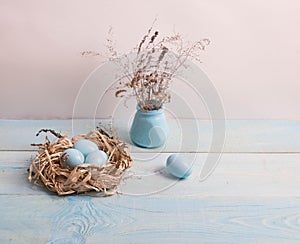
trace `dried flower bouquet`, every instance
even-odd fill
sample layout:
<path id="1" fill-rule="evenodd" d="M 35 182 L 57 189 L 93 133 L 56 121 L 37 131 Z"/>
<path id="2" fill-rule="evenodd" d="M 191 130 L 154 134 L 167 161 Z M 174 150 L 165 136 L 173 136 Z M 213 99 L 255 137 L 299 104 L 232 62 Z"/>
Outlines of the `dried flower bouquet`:
<path id="1" fill-rule="evenodd" d="M 109 55 L 109 60 L 118 64 L 122 71 L 124 79 L 121 80 L 115 92 L 116 97 L 124 97 L 128 98 L 134 96 L 137 100 L 137 104 L 143 111 L 158 110 L 166 103 L 170 101 L 170 94 L 168 90 L 172 81 L 180 67 L 184 66 L 187 59 L 200 61 L 201 51 L 205 50 L 206 46 L 210 43 L 210 39 L 203 39 L 193 42 L 185 42 L 179 33 L 159 39 L 159 31 L 153 31 L 153 24 L 134 50 L 133 59 L 127 55 L 118 55 L 114 43 L 112 29 L 110 29 L 107 41 L 107 47 Z M 83 55 L 99 55 L 101 54 L 89 51 L 81 53 Z"/>

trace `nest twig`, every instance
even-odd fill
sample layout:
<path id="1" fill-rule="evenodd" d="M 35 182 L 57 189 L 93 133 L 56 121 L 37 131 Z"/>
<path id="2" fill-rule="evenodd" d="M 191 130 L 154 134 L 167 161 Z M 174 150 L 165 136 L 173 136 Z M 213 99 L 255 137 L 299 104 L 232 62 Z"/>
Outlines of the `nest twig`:
<path id="1" fill-rule="evenodd" d="M 30 182 L 34 181 L 35 184 L 44 186 L 51 191 L 55 192 L 59 195 L 68 195 L 76 193 L 85 193 L 92 191 L 101 192 L 100 196 L 106 196 L 114 194 L 125 170 L 130 167 L 132 163 L 132 159 L 128 151 L 126 144 L 119 139 L 111 137 L 103 130 L 94 130 L 86 134 L 78 135 L 70 139 L 53 130 L 43 129 L 37 133 L 37 137 L 42 132 L 49 132 L 58 138 L 53 144 L 46 138 L 45 144 L 31 144 L 34 146 L 38 146 L 40 150 L 38 154 L 31 164 L 29 170 L 29 174 L 28 178 Z M 107 153 L 108 157 L 108 161 L 104 165 L 98 166 L 91 164 L 84 164 L 77 166 L 74 168 L 63 167 L 64 163 L 61 158 L 62 151 L 72 147 L 75 141 L 80 139 L 87 139 L 96 143 L 100 149 Z"/>

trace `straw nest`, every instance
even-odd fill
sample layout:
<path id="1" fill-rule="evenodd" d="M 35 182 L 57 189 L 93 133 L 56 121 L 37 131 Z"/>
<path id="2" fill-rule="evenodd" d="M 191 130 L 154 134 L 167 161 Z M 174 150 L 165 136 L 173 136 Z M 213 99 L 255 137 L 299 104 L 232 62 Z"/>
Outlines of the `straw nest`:
<path id="1" fill-rule="evenodd" d="M 90 131 L 88 134 L 77 135 L 70 139 L 53 130 L 43 129 L 37 133 L 37 137 L 42 132 L 49 132 L 54 135 L 57 139 L 53 144 L 46 138 L 45 144 L 31 144 L 39 147 L 39 152 L 30 165 L 28 178 L 30 182 L 43 186 L 59 195 L 68 195 L 76 193 L 85 193 L 92 195 L 90 191 L 92 191 L 99 196 L 107 196 L 115 193 L 125 170 L 131 166 L 132 160 L 125 143 L 118 139 L 110 136 L 102 129 Z M 72 168 L 64 167 L 64 162 L 61 156 L 63 151 L 73 146 L 74 142 L 81 139 L 87 139 L 96 143 L 100 149 L 107 153 L 108 157 L 108 161 L 104 165 L 98 166 L 91 164 L 83 164 Z"/>

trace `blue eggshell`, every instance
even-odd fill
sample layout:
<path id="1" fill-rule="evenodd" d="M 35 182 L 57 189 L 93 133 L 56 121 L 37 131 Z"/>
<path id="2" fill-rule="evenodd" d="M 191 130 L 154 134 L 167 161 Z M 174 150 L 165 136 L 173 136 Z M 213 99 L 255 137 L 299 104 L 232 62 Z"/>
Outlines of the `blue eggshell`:
<path id="1" fill-rule="evenodd" d="M 167 158 L 166 167 L 167 172 L 176 177 L 182 179 L 186 178 L 191 175 L 192 171 L 192 166 L 187 163 L 185 157 L 184 159 L 183 155 L 177 154 L 172 154 Z"/>
<path id="2" fill-rule="evenodd" d="M 62 153 L 62 157 L 64 161 L 65 159 L 65 164 L 69 166 L 70 167 L 75 167 L 84 163 L 84 155 L 78 150 L 71 148 L 66 150 Z"/>
<path id="3" fill-rule="evenodd" d="M 74 143 L 73 148 L 74 148 L 80 151 L 84 156 L 85 157 L 90 153 L 94 151 L 95 151 L 99 150 L 97 145 L 93 142 L 89 140 L 83 139 L 84 140 L 79 140 Z"/>
<path id="4" fill-rule="evenodd" d="M 101 165 L 105 163 L 108 159 L 108 157 L 106 153 L 103 151 L 100 150 L 92 152 L 89 154 L 88 155 L 85 160 L 85 163 L 88 163 L 97 165 Z"/>

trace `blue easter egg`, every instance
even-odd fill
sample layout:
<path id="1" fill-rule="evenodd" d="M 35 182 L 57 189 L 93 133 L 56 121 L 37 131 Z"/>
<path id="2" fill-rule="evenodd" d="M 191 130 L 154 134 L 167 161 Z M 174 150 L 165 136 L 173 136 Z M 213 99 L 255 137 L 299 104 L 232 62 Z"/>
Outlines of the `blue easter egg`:
<path id="1" fill-rule="evenodd" d="M 84 156 L 85 157 L 90 153 L 94 151 L 95 151 L 99 150 L 97 145 L 93 142 L 89 140 L 85 139 L 81 140 L 79 140 L 74 143 L 73 148 L 74 148 L 80 151 Z"/>
<path id="2" fill-rule="evenodd" d="M 172 154 L 167 158 L 166 167 L 167 172 L 176 177 L 182 179 L 186 178 L 191 175 L 192 171 L 192 167 L 187 162 L 186 164 L 186 159 L 182 156 L 184 155 L 176 154 Z"/>
<path id="3" fill-rule="evenodd" d="M 66 150 L 62 153 L 62 156 L 61 156 L 67 166 L 71 167 L 71 168 L 75 167 L 84 163 L 84 155 L 78 150 L 71 148 Z"/>
<path id="4" fill-rule="evenodd" d="M 85 163 L 93 164 L 97 165 L 101 165 L 105 163 L 108 159 L 108 158 L 107 154 L 104 151 L 100 150 L 96 150 L 98 151 L 94 151 L 90 153 L 89 153 L 85 160 Z"/>

